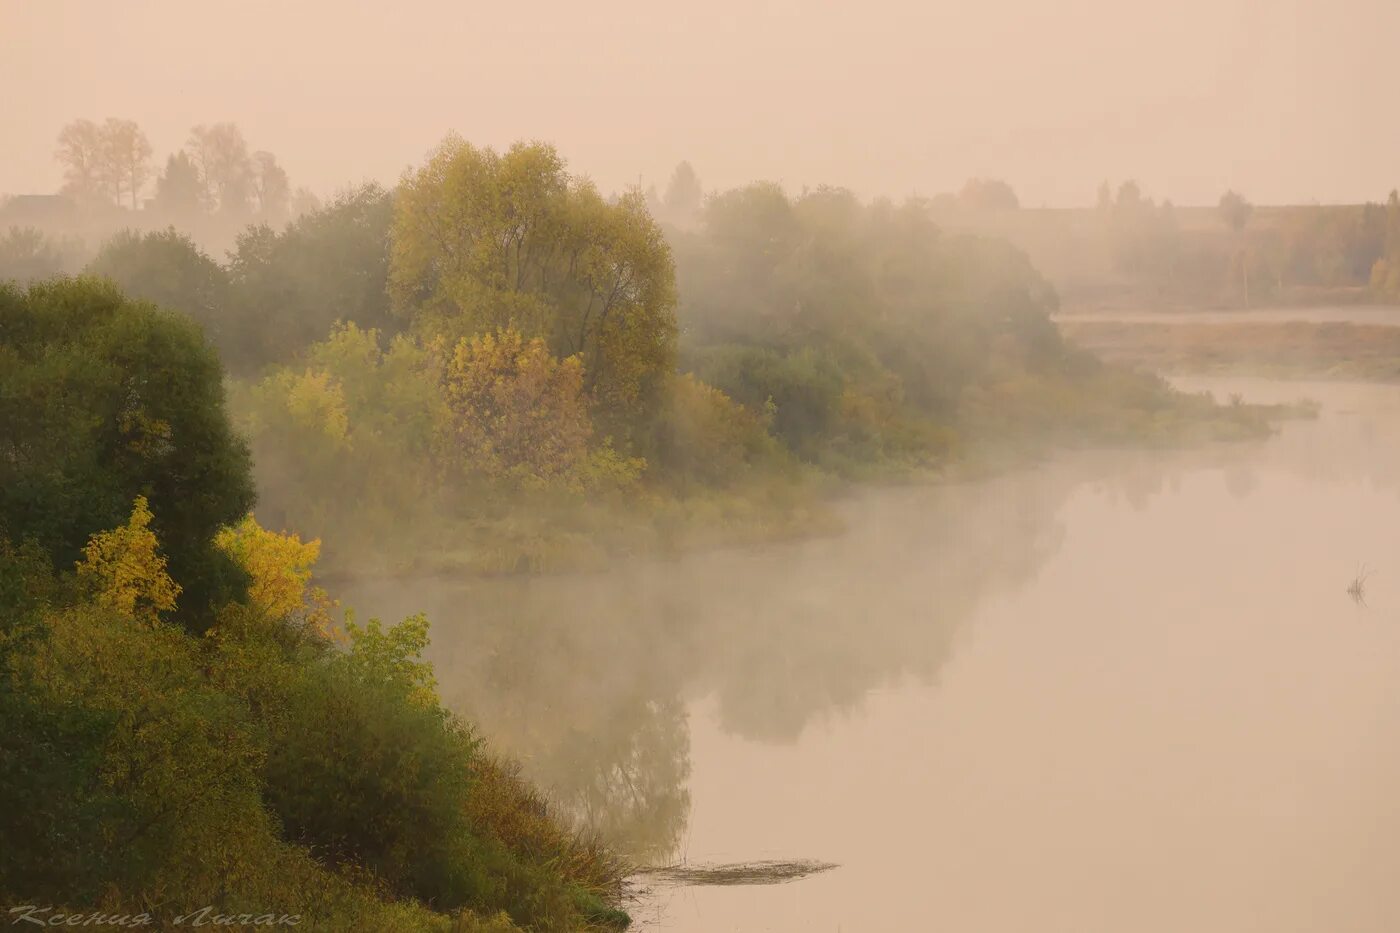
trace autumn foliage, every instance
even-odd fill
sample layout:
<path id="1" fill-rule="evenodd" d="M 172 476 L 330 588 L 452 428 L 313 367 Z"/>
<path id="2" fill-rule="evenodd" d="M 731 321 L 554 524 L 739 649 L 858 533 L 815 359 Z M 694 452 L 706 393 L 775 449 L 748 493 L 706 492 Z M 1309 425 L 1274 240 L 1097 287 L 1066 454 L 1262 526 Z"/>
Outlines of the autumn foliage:
<path id="1" fill-rule="evenodd" d="M 586 457 L 592 428 L 583 391 L 583 367 L 578 355 L 556 360 L 541 338 L 526 340 L 517 329 L 462 338 L 444 358 L 439 381 L 449 414 L 446 428 L 453 452 L 489 478 L 540 484 L 567 475 Z"/>
<path id="2" fill-rule="evenodd" d="M 78 579 L 86 583 L 95 604 L 110 609 L 134 621 L 153 624 L 159 621 L 162 613 L 173 612 L 181 588 L 167 574 L 165 557 L 160 553 L 156 536 L 150 529 L 152 516 L 145 497 L 137 497 L 128 524 L 112 530 L 94 534 L 84 549 L 84 558 L 76 567 Z"/>

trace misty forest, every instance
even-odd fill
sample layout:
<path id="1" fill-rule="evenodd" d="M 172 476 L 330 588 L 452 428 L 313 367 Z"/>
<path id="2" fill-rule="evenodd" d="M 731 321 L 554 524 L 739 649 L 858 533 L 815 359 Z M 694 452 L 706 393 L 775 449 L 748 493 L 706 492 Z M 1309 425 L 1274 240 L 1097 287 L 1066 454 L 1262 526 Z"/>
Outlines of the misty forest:
<path id="1" fill-rule="evenodd" d="M 1399 138 L 1377 172 L 1310 155 L 1262 169 L 1222 142 L 1213 167 L 1153 143 L 1066 161 L 1047 143 L 1043 173 L 974 140 L 1002 97 L 949 118 L 950 151 L 979 155 L 910 176 L 898 151 L 851 156 L 852 178 L 814 176 L 815 156 L 772 162 L 771 126 L 713 141 L 619 162 L 530 85 L 493 84 L 516 111 L 480 118 L 425 89 L 419 110 L 366 98 L 349 148 L 315 162 L 316 130 L 260 117 L 285 105 L 215 80 L 221 50 L 206 67 L 188 56 L 189 100 L 157 99 L 145 77 L 80 70 L 0 122 L 0 342 L 0 926 L 277 927 L 335 931 L 1180 931 L 1388 931 L 1400 924 L 1394 787 L 1400 775 L 1400 584 L 1400 199 Z M 298 74 L 349 60 L 268 38 L 269 60 Z M 27 49 L 51 16 L 0 0 L 0 30 Z M 1362 38 L 1319 31 L 1320 62 L 1349 61 Z M 614 87 L 600 47 L 565 60 L 602 70 L 559 80 Z M 457 73 L 427 53 L 446 38 L 425 37 L 418 75 Z M 1006 109 L 1006 139 L 1033 139 L 1031 117 Z M 414 43 L 394 31 L 383 42 L 401 57 Z"/>

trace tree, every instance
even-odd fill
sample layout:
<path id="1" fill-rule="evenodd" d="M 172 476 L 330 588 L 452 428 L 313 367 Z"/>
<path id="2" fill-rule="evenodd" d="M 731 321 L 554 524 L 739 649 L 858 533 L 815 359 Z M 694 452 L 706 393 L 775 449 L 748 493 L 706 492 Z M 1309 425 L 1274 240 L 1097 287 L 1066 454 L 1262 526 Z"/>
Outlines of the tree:
<path id="1" fill-rule="evenodd" d="M 87 273 L 111 279 L 128 295 L 186 315 L 202 327 L 216 346 L 225 347 L 233 340 L 225 314 L 229 301 L 228 279 L 225 270 L 198 248 L 192 240 L 173 228 L 142 234 L 132 231 L 120 232 L 105 244 L 87 268 Z"/>
<path id="2" fill-rule="evenodd" d="M 556 357 L 582 356 L 585 386 L 598 411 L 612 416 L 619 435 L 639 428 L 657 408 L 675 355 L 674 274 L 669 248 L 639 192 L 628 193 L 613 203 L 605 201 L 591 184 L 570 178 L 554 148 L 540 144 L 518 144 L 502 156 L 450 136 L 420 169 L 405 176 L 396 197 L 390 288 L 395 309 L 420 327 L 458 337 L 516 328 L 527 337 L 542 337 Z"/>
<path id="3" fill-rule="evenodd" d="M 152 148 L 144 133 L 134 121 L 108 117 L 101 130 L 101 151 L 102 175 L 115 200 L 120 201 L 123 193 L 129 194 L 132 210 L 138 208 L 138 196 L 151 175 L 150 160 Z"/>
<path id="4" fill-rule="evenodd" d="M 216 545 L 236 561 L 249 576 L 248 603 L 269 622 L 284 623 L 295 620 L 321 636 L 328 637 L 332 634 L 331 610 L 335 605 L 325 591 L 311 584 L 312 568 L 319 558 L 321 543 L 318 538 L 303 543 L 297 534 L 281 534 L 264 529 L 251 514 L 236 525 L 221 530 L 215 538 Z"/>
<path id="5" fill-rule="evenodd" d="M 126 525 L 135 498 L 147 496 L 153 514 L 149 525 L 168 554 L 170 576 L 184 591 L 175 617 L 195 630 L 211 623 L 213 608 L 241 595 L 244 577 L 233 562 L 213 546 L 215 531 L 245 516 L 255 501 L 248 450 L 232 430 L 224 405 L 223 371 L 193 321 L 126 297 L 112 284 L 84 277 L 35 284 L 25 291 L 0 285 L 0 536 L 41 547 L 55 568 L 73 568 L 92 534 Z"/>
<path id="6" fill-rule="evenodd" d="M 117 528 L 92 535 L 76 568 L 78 581 L 87 585 L 94 603 L 132 620 L 150 624 L 159 623 L 162 613 L 173 612 L 181 588 L 167 575 L 167 559 L 160 553 L 156 535 L 149 529 L 152 517 L 146 497 L 137 496 L 128 523 Z"/>
<path id="7" fill-rule="evenodd" d="M 1227 190 L 1222 196 L 1219 203 L 1219 211 L 1223 220 L 1234 233 L 1238 241 L 1237 260 L 1242 277 L 1244 301 L 1246 307 L 1250 306 L 1249 287 L 1249 260 L 1243 233 L 1253 211 L 1253 205 L 1242 196 L 1232 190 Z"/>
<path id="8" fill-rule="evenodd" d="M 1369 283 L 1372 290 L 1376 295 L 1393 301 L 1400 298 L 1400 191 L 1391 190 L 1385 208 L 1385 230 L 1384 243 L 1381 256 L 1375 260 L 1369 275 Z"/>
<path id="9" fill-rule="evenodd" d="M 952 423 L 965 395 L 993 365 L 1050 366 L 1063 356 L 1053 321 L 1054 292 L 1019 250 L 998 239 L 951 235 L 939 229 L 926 201 L 862 203 L 849 192 L 826 187 L 792 199 L 770 182 L 718 194 L 707 201 L 699 231 L 676 239 L 678 276 L 684 283 L 682 364 L 751 411 L 768 414 L 774 430 L 798 455 L 815 459 L 937 456 L 952 438 L 943 426 Z"/>
<path id="10" fill-rule="evenodd" d="M 65 183 L 62 191 L 79 203 L 90 204 L 109 199 L 108 179 L 104 175 L 104 140 L 101 128 L 90 119 L 77 119 L 64 126 L 60 132 L 55 157 L 63 167 Z"/>
<path id="11" fill-rule="evenodd" d="M 71 271 L 75 267 L 72 244 L 55 242 L 39 230 L 31 227 L 11 227 L 4 235 L 0 235 L 0 281 L 12 280 L 21 285 Z"/>
<path id="12" fill-rule="evenodd" d="M 387 285 L 389 270 L 389 234 L 393 213 L 392 196 L 379 185 L 370 184 L 345 192 L 328 205 L 296 218 L 280 234 L 265 224 L 252 227 L 239 236 L 229 267 L 233 293 L 226 325 L 228 340 L 224 343 L 232 364 L 243 369 L 284 360 L 326 335 L 337 320 L 394 333 L 401 321 L 390 313 Z"/>
<path id="13" fill-rule="evenodd" d="M 691 223 L 697 218 L 703 201 L 703 191 L 697 173 L 688 161 L 682 161 L 675 168 L 666 189 L 662 204 L 667 219 L 672 222 L 684 225 Z"/>
<path id="14" fill-rule="evenodd" d="M 1097 193 L 1096 200 L 1096 207 L 1101 214 L 1106 214 L 1111 212 L 1114 202 L 1112 191 L 1107 180 L 1100 183 Z"/>
<path id="15" fill-rule="evenodd" d="M 260 151 L 253 153 L 251 158 L 253 178 L 252 187 L 258 213 L 266 223 L 278 224 L 285 219 L 291 199 L 290 183 L 286 172 L 278 163 L 275 156 L 271 152 Z"/>
<path id="16" fill-rule="evenodd" d="M 1118 212 L 1136 210 L 1143 202 L 1142 190 L 1136 180 L 1130 179 L 1121 183 L 1117 191 L 1115 205 Z"/>
<path id="17" fill-rule="evenodd" d="M 168 157 L 164 171 L 157 177 L 154 207 L 167 217 L 187 220 L 197 214 L 205 203 L 205 188 L 199 169 L 188 153 L 182 151 Z"/>
<path id="18" fill-rule="evenodd" d="M 690 478 L 710 486 L 721 487 L 742 481 L 752 464 L 782 462 L 777 445 L 768 430 L 772 406 L 761 404 L 755 408 L 740 404 L 720 390 L 688 373 L 675 379 L 671 388 L 669 409 L 659 455 L 669 479 Z"/>
<path id="19" fill-rule="evenodd" d="M 1242 196 L 1231 189 L 1221 196 L 1218 208 L 1222 219 L 1231 230 L 1238 235 L 1243 231 L 1253 213 L 1253 205 Z"/>
<path id="20" fill-rule="evenodd" d="M 290 212 L 293 220 L 297 219 L 307 214 L 320 210 L 322 206 L 320 198 L 310 189 L 304 186 L 300 186 L 293 192 L 290 202 Z"/>
<path id="21" fill-rule="evenodd" d="M 218 123 L 211 125 L 198 125 L 192 128 L 187 145 L 187 150 L 198 169 L 203 185 L 205 203 L 215 210 L 236 215 L 246 212 L 252 195 L 253 167 L 246 143 L 240 129 L 233 123 Z"/>
<path id="22" fill-rule="evenodd" d="M 1014 210 L 1019 208 L 1019 200 L 1011 186 L 1004 181 L 997 179 L 972 178 L 968 180 L 959 195 L 959 200 L 965 207 L 981 211 L 1004 210 Z"/>
<path id="23" fill-rule="evenodd" d="M 835 363 L 809 347 L 784 355 L 767 348 L 728 345 L 710 348 L 696 357 L 696 374 L 707 383 L 757 413 L 769 407 L 772 433 L 795 453 L 807 459 L 814 459 L 827 433 L 837 418 L 845 386 L 842 373 Z"/>
<path id="24" fill-rule="evenodd" d="M 449 352 L 442 346 L 441 385 L 450 415 L 451 439 L 463 462 L 487 477 L 533 486 L 566 477 L 585 459 L 592 428 L 582 394 L 583 371 L 577 355 L 560 361 L 551 355 L 542 338 L 527 340 L 517 330 L 461 339 Z"/>
<path id="25" fill-rule="evenodd" d="M 274 369 L 251 388 L 243 405 L 258 464 L 267 476 L 275 476 L 260 507 L 260 515 L 272 524 L 294 524 L 300 531 L 328 538 L 340 527 L 353 539 L 353 530 L 372 524 L 387 528 L 421 524 L 439 506 L 438 486 L 452 465 L 439 456 L 447 422 L 436 368 L 419 344 L 401 335 L 384 347 L 377 332 L 342 323 L 325 340 L 303 350 L 296 365 Z M 353 515 L 352 525 L 341 524 Z"/>

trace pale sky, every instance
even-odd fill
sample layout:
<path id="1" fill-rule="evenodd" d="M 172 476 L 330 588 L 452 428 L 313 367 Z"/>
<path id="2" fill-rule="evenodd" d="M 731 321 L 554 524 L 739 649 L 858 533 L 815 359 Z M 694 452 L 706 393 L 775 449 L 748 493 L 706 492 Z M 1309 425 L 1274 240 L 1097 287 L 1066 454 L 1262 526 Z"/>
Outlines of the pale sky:
<path id="1" fill-rule="evenodd" d="M 1395 118 L 1400 0 L 896 0 L 674 3 L 663 0 L 536 0 L 526 3 L 431 0 L 0 0 L 0 193 L 51 192 L 61 180 L 52 158 L 56 133 L 71 118 L 127 117 L 142 124 L 162 161 L 198 122 L 236 121 L 253 148 L 274 151 L 294 179 L 322 193 L 368 178 L 392 182 L 452 128 L 472 142 L 500 147 L 522 137 L 553 141 L 575 171 L 614 191 L 641 179 L 662 185 L 677 160 L 690 159 L 708 189 L 768 178 L 791 188 L 840 183 L 864 195 L 932 194 L 959 187 L 968 176 L 1004 177 L 1030 206 L 1091 204 L 1100 181 L 1137 177 L 1147 193 L 1183 204 L 1212 203 L 1231 186 L 1260 203 L 1377 200 L 1400 183 L 1400 120 Z"/>

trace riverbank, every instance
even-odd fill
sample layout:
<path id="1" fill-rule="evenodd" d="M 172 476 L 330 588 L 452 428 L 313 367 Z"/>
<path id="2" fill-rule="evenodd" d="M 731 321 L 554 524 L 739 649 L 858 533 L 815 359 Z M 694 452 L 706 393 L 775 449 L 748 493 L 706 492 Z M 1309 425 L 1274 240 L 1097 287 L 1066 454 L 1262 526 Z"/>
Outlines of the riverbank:
<path id="1" fill-rule="evenodd" d="M 1316 413 L 1302 405 L 1222 404 L 1208 395 L 1176 391 L 1159 379 L 1084 359 L 1085 370 L 1069 378 L 1015 378 L 989 381 L 972 389 L 964 399 L 953 446 L 941 456 L 861 462 L 791 464 L 725 488 L 673 486 L 644 479 L 631 488 L 582 497 L 558 492 L 529 494 L 518 491 L 470 497 L 470 509 L 426 511 L 409 523 L 413 536 L 328 534 L 327 540 L 342 543 L 326 549 L 321 577 L 331 581 L 366 576 L 389 578 L 488 578 L 598 572 L 638 557 L 670 559 L 717 549 L 751 548 L 838 535 L 847 528 L 837 504 L 865 489 L 893 486 L 934 485 L 983 479 L 1041 463 L 1061 452 L 1100 449 L 1173 449 L 1267 438 L 1279 421 Z M 328 518 L 362 526 L 363 516 L 339 512 Z"/>

